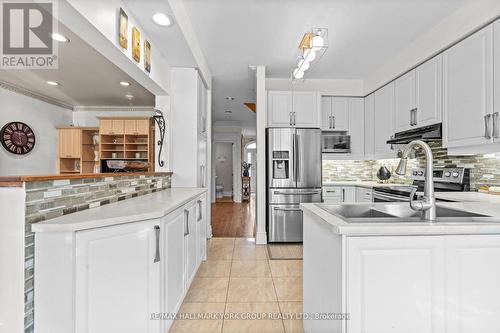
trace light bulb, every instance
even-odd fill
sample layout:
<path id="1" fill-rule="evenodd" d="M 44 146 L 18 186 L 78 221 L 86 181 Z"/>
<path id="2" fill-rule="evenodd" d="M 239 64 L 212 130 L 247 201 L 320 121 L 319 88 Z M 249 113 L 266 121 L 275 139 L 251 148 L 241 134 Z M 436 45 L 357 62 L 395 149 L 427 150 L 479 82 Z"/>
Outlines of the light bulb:
<path id="1" fill-rule="evenodd" d="M 304 60 L 310 63 L 311 62 L 316 58 L 316 51 L 315 51 L 312 49 L 305 49 L 303 55 Z"/>
<path id="2" fill-rule="evenodd" d="M 293 72 L 293 74 L 294 78 L 298 79 L 302 79 L 304 75 L 304 71 L 303 71 L 298 68 L 296 68 Z"/>
<path id="3" fill-rule="evenodd" d="M 312 50 L 316 51 L 321 49 L 324 45 L 324 38 L 318 35 L 314 37 L 313 36 L 312 43 Z"/>
<path id="4" fill-rule="evenodd" d="M 297 68 L 298 67 L 301 71 L 305 71 L 304 72 L 308 70 L 310 66 L 310 63 L 304 59 L 300 59 L 298 62 Z"/>

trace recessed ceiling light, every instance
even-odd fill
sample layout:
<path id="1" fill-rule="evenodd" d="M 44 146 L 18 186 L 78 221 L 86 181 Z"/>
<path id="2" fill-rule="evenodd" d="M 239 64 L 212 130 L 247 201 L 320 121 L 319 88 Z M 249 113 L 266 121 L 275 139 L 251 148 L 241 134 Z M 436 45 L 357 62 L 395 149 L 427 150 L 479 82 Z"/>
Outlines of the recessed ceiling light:
<path id="1" fill-rule="evenodd" d="M 167 15 L 163 13 L 157 13 L 153 15 L 153 21 L 157 24 L 161 26 L 171 26 L 173 23 L 173 21 L 170 16 Z"/>
<path id="2" fill-rule="evenodd" d="M 130 86 L 130 83 L 126 81 L 122 81 L 121 80 L 120 85 L 125 86 Z"/>
<path id="3" fill-rule="evenodd" d="M 133 99 L 134 97 L 134 96 L 130 94 L 126 94 L 125 97 L 129 100 Z"/>
<path id="4" fill-rule="evenodd" d="M 53 33 L 51 36 L 53 40 L 55 40 L 59 42 L 62 42 L 66 43 L 70 41 L 69 39 L 61 34 L 57 33 Z"/>
<path id="5" fill-rule="evenodd" d="M 236 98 L 229 96 L 225 98 L 225 99 L 229 101 L 232 101 Z"/>
<path id="6" fill-rule="evenodd" d="M 54 86 L 59 86 L 60 84 L 59 82 L 53 81 L 47 81 L 47 84 Z"/>
<path id="7" fill-rule="evenodd" d="M 227 114 L 232 114 L 232 111 L 228 110 L 224 112 Z"/>

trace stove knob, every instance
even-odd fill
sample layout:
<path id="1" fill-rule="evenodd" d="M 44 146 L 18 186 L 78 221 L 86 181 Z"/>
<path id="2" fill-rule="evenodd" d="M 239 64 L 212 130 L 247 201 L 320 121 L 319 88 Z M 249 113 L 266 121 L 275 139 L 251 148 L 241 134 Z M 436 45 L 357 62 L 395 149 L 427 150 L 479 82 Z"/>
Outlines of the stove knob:
<path id="1" fill-rule="evenodd" d="M 422 171 L 418 171 L 418 176 L 423 176 L 424 174 L 424 172 Z"/>
<path id="2" fill-rule="evenodd" d="M 458 178 L 459 177 L 459 173 L 455 171 L 455 172 L 452 173 L 452 175 L 454 178 Z"/>
<path id="3" fill-rule="evenodd" d="M 445 172 L 444 176 L 446 177 L 450 177 L 451 175 L 451 173 L 449 172 Z"/>

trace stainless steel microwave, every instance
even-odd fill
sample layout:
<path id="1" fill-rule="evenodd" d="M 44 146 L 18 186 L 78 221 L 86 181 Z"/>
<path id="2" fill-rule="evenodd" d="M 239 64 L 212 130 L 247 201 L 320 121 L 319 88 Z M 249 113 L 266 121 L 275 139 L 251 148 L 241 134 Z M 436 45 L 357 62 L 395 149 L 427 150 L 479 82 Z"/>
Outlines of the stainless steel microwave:
<path id="1" fill-rule="evenodd" d="M 350 135 L 348 135 L 346 131 L 322 131 L 322 153 L 351 153 L 351 139 Z"/>

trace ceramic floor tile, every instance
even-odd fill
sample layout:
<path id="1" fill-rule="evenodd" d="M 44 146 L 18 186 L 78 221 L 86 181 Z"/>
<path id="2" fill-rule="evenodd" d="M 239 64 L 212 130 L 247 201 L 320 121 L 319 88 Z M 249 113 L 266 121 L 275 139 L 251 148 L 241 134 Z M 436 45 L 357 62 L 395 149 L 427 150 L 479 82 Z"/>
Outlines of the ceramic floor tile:
<path id="1" fill-rule="evenodd" d="M 229 281 L 229 278 L 195 278 L 192 283 L 190 288 L 186 296 L 185 301 L 189 303 L 196 302 L 226 302 L 227 289 Z"/>
<path id="2" fill-rule="evenodd" d="M 227 302 L 274 302 L 277 300 L 275 291 L 274 290 L 273 282 L 271 278 L 235 278 L 231 277 L 229 284 L 229 286 Z"/>
<path id="3" fill-rule="evenodd" d="M 211 247 L 234 247 L 235 242 L 235 238 L 226 238 L 220 237 L 222 238 L 213 238 L 208 241 L 208 246 Z"/>
<path id="4" fill-rule="evenodd" d="M 202 262 L 199 268 L 197 273 L 197 277 L 229 277 L 231 269 L 231 261 L 209 260 Z"/>
<path id="5" fill-rule="evenodd" d="M 232 262 L 231 277 L 271 277 L 271 273 L 268 262 L 267 260 L 262 260 L 240 261 L 235 260 Z"/>
<path id="6" fill-rule="evenodd" d="M 266 260 L 267 258 L 267 250 L 266 246 L 258 245 L 254 246 L 248 246 L 236 247 L 234 250 L 234 254 L 233 259 L 236 260 Z"/>
<path id="7" fill-rule="evenodd" d="M 270 260 L 269 262 L 273 278 L 274 277 L 302 277 L 302 260 Z"/>
<path id="8" fill-rule="evenodd" d="M 304 333 L 303 322 L 302 318 L 303 310 L 303 306 L 302 302 L 280 302 L 279 304 L 281 312 L 283 315 L 283 321 L 286 333 Z"/>
<path id="9" fill-rule="evenodd" d="M 274 284 L 279 301 L 298 301 L 302 302 L 303 298 L 303 292 L 302 277 L 273 277 Z"/>
<path id="10" fill-rule="evenodd" d="M 246 332 L 251 333 L 257 332 L 276 333 L 284 332 L 283 324 L 278 303 L 228 303 L 226 307 L 225 318 L 223 325 L 223 333 L 242 333 Z"/>
<path id="11" fill-rule="evenodd" d="M 255 238 L 236 238 L 235 241 L 235 247 L 250 246 L 255 246 Z"/>
<path id="12" fill-rule="evenodd" d="M 210 260 L 231 260 L 233 257 L 233 251 L 234 251 L 233 247 L 226 247 L 214 246 L 208 248 L 208 252 L 207 259 Z"/>
<path id="13" fill-rule="evenodd" d="M 223 318 L 225 309 L 225 303 L 184 303 L 178 313 L 179 317 L 173 324 L 169 332 L 170 333 L 190 333 L 194 332 L 213 333 L 220 333 L 222 329 Z"/>

